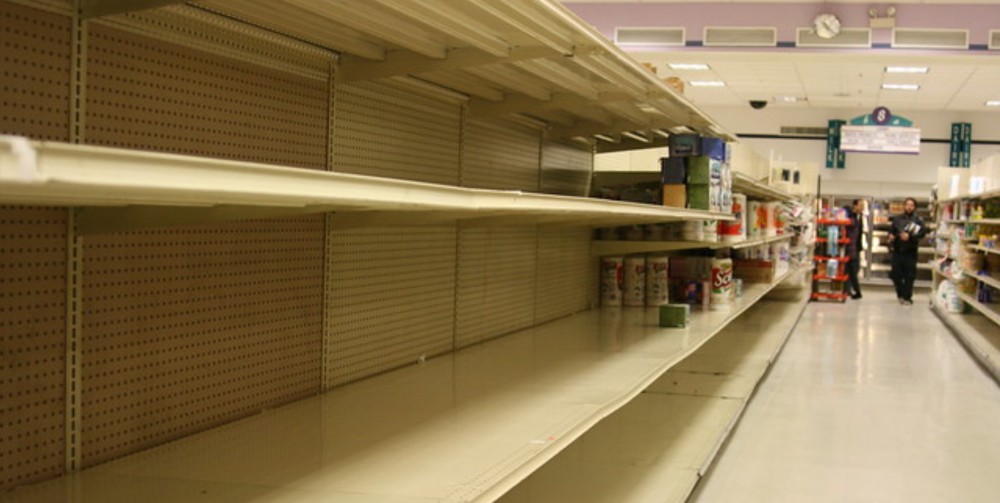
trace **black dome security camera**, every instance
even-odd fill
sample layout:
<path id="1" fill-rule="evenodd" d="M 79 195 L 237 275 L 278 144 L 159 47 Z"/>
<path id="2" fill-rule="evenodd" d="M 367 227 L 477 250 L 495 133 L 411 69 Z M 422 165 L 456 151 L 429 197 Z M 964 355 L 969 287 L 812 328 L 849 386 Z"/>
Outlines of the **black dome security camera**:
<path id="1" fill-rule="evenodd" d="M 750 99 L 749 104 L 753 109 L 758 109 L 756 110 L 762 109 L 766 107 L 768 103 L 766 100 L 751 100 Z"/>

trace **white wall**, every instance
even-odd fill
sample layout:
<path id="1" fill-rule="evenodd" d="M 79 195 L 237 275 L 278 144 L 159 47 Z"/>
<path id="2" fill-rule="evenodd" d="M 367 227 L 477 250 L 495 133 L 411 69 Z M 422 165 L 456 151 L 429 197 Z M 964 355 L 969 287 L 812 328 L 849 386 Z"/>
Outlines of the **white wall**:
<path id="1" fill-rule="evenodd" d="M 898 197 L 910 196 L 927 197 L 932 185 L 936 183 L 938 167 L 948 165 L 949 144 L 922 143 L 920 156 L 847 153 L 847 167 L 842 170 L 821 168 L 822 190 L 825 194 Z M 848 119 L 871 112 L 864 110 L 853 111 L 781 107 L 772 106 L 762 110 L 753 110 L 748 107 L 705 108 L 708 114 L 734 133 L 779 135 L 781 126 L 826 127 L 828 119 Z M 914 121 L 914 126 L 921 128 L 924 139 L 949 139 L 951 122 L 972 122 L 974 140 L 1000 140 L 1000 113 L 916 113 L 896 112 Z M 774 152 L 775 157 L 788 161 L 825 163 L 826 140 L 762 139 L 742 139 L 745 143 L 764 155 Z M 1000 152 L 1000 145 L 973 145 L 972 158 L 976 160 Z"/>

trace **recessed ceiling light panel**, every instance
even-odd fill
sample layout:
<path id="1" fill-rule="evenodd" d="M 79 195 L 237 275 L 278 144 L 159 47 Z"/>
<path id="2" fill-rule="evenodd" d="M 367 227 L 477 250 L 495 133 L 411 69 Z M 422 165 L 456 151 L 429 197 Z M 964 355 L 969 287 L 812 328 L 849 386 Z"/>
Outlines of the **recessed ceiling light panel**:
<path id="1" fill-rule="evenodd" d="M 721 81 L 690 81 L 690 85 L 694 87 L 724 87 L 726 86 L 725 82 Z"/>
<path id="2" fill-rule="evenodd" d="M 887 90 L 894 90 L 915 91 L 919 90 L 920 86 L 916 84 L 882 84 L 882 89 Z"/>
<path id="3" fill-rule="evenodd" d="M 885 69 L 885 73 L 903 74 L 925 74 L 929 72 L 929 67 L 905 66 L 887 66 Z"/>
<path id="4" fill-rule="evenodd" d="M 1000 107 L 1000 100 L 989 100 L 985 102 L 985 106 L 996 107 Z"/>
<path id="5" fill-rule="evenodd" d="M 803 102 L 807 101 L 807 97 L 793 96 L 775 96 L 773 99 L 774 102 L 779 103 L 792 103 Z"/>
<path id="6" fill-rule="evenodd" d="M 710 68 L 708 64 L 700 63 L 669 63 L 668 65 L 671 69 L 678 70 L 695 70 L 700 71 L 709 70 Z"/>

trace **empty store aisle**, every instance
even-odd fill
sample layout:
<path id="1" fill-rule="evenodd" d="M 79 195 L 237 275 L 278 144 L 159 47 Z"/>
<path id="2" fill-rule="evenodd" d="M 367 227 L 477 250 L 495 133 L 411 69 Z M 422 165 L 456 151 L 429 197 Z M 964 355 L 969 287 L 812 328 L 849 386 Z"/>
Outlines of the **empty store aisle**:
<path id="1" fill-rule="evenodd" d="M 996 502 L 1000 485 L 995 472 L 1000 463 L 1000 386 L 981 370 L 953 336 L 926 306 L 926 296 L 919 296 L 914 306 L 900 306 L 891 292 L 867 290 L 864 300 L 838 304 L 811 303 L 767 379 L 763 382 L 729 444 L 689 501 L 697 503 L 737 502 L 840 502 Z"/>

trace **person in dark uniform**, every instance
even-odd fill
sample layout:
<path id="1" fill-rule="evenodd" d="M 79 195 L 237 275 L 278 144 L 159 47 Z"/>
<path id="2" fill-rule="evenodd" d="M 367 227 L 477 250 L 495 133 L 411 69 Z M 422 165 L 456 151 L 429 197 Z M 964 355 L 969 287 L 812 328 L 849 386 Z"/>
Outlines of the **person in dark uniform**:
<path id="1" fill-rule="evenodd" d="M 862 247 L 861 240 L 864 216 L 865 201 L 861 199 L 855 199 L 850 207 L 845 207 L 851 224 L 846 227 L 846 237 L 849 241 L 846 246 L 846 254 L 849 259 L 846 265 L 846 271 L 848 275 L 848 292 L 851 296 L 851 298 L 857 300 L 862 298 L 858 275 L 860 268 L 860 251 Z"/>
<path id="2" fill-rule="evenodd" d="M 892 248 L 892 269 L 891 273 L 899 302 L 905 305 L 912 305 L 912 299 L 913 285 L 916 277 L 919 246 L 919 242 L 927 233 L 926 225 L 916 213 L 916 200 L 912 198 L 907 198 L 904 207 L 904 213 L 893 217 L 889 237 Z"/>

